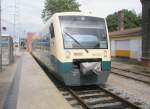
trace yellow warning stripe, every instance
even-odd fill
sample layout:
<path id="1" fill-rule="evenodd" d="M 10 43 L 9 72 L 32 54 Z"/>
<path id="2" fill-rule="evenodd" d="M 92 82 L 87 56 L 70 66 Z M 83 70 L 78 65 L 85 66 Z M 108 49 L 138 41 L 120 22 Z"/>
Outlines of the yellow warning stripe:
<path id="1" fill-rule="evenodd" d="M 130 57 L 130 51 L 128 50 L 117 50 L 115 51 L 116 55 L 116 56 L 125 57 Z"/>

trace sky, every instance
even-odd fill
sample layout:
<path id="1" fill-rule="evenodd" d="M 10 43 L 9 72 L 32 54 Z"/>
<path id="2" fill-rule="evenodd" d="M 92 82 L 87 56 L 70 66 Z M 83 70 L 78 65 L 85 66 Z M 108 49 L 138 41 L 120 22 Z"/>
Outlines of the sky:
<path id="1" fill-rule="evenodd" d="M 8 27 L 6 31 L 3 31 L 3 33 L 7 33 L 12 35 L 15 34 L 21 37 L 23 37 L 25 36 L 27 32 L 35 32 L 39 31 L 43 24 L 41 17 L 41 14 L 44 7 L 44 1 L 46 0 L 2 0 L 2 26 Z M 81 4 L 80 9 L 81 11 L 85 13 L 89 13 L 89 12 L 97 16 L 106 17 L 106 16 L 115 12 L 122 9 L 136 10 L 134 11 L 138 14 L 141 13 L 142 9 L 141 9 L 142 7 L 140 1 L 141 0 L 76 0 Z M 15 15 L 14 17 L 14 12 L 16 12 Z M 15 27 L 17 29 L 12 29 Z M 15 7 L 17 8 L 14 8 Z"/>

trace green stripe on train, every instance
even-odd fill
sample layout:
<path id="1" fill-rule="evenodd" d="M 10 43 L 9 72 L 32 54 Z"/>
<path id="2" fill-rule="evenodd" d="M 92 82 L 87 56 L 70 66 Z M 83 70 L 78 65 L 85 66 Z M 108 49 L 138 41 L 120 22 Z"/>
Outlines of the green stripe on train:
<path id="1" fill-rule="evenodd" d="M 73 69 L 73 64 L 71 62 L 67 62 L 63 63 L 58 60 L 58 59 L 53 56 L 52 56 L 51 60 L 55 67 L 55 71 L 57 72 L 66 73 L 70 73 Z M 110 71 L 111 69 L 111 61 L 102 61 L 101 63 L 102 71 Z"/>
<path id="2" fill-rule="evenodd" d="M 102 71 L 110 71 L 111 69 L 111 61 L 102 61 L 101 63 Z"/>
<path id="3" fill-rule="evenodd" d="M 71 62 L 63 63 L 58 60 L 55 56 L 51 56 L 51 59 L 52 63 L 55 67 L 55 71 L 61 73 L 59 72 L 64 73 L 70 73 L 68 72 L 72 71 L 73 66 Z"/>

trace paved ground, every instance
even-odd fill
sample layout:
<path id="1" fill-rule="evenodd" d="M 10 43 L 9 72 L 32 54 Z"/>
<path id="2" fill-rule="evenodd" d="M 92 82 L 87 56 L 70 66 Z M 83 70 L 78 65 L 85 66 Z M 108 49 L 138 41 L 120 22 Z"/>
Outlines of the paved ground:
<path id="1" fill-rule="evenodd" d="M 18 101 L 18 97 L 19 95 L 18 94 L 19 90 L 20 78 L 22 67 L 22 54 L 17 63 L 17 66 L 15 70 L 15 74 L 13 80 L 11 84 L 11 88 L 10 86 L 9 90 L 6 100 L 5 99 L 4 109 L 16 109 L 16 108 Z"/>
<path id="2" fill-rule="evenodd" d="M 51 109 L 72 109 L 72 108 L 59 92 L 57 89 L 49 79 L 38 64 L 36 62 L 31 55 L 30 55 L 26 52 L 16 52 L 16 61 L 12 64 L 8 66 L 3 67 L 3 71 L 1 72 L 0 73 L 0 109 Z"/>
<path id="3" fill-rule="evenodd" d="M 16 71 L 17 64 L 20 57 L 18 57 L 20 56 L 16 57 L 16 59 L 14 63 L 8 66 L 3 66 L 3 70 L 4 71 L 0 72 L 0 109 L 2 109 L 4 105 L 7 98 L 8 93 L 9 95 L 9 90 L 13 81 Z"/>
<path id="4" fill-rule="evenodd" d="M 30 53 L 24 53 L 24 55 L 22 61 L 22 67 L 20 79 L 19 90 L 18 96 L 17 109 L 72 109 L 72 107 L 70 105 L 60 93 L 54 85 L 49 79 L 42 69 L 41 68 L 36 62 L 31 55 L 28 54 Z"/>

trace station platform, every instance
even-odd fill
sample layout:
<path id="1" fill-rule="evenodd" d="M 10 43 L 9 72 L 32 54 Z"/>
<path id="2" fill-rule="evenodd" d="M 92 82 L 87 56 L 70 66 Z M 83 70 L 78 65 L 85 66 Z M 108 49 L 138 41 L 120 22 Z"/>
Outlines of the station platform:
<path id="1" fill-rule="evenodd" d="M 18 54 L 17 58 L 15 55 L 15 61 L 11 64 L 6 66 L 2 66 L 2 71 L 0 71 L 0 109 L 4 109 L 3 108 L 5 104 L 6 99 L 10 89 L 13 82 L 13 78 L 14 79 L 17 66 L 18 61 L 20 57 Z"/>
<path id="2" fill-rule="evenodd" d="M 72 109 L 71 105 L 68 103 L 55 86 L 45 73 L 41 68 L 30 54 L 26 52 L 23 52 L 21 56 L 17 63 L 16 71 L 8 93 L 3 107 L 5 109 Z"/>

